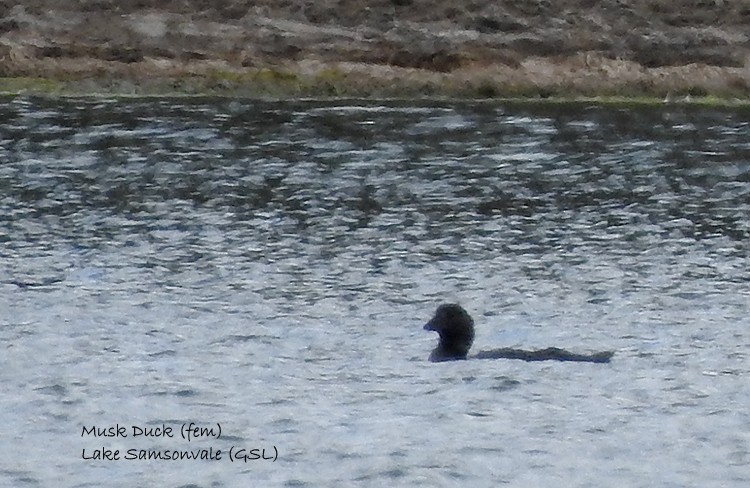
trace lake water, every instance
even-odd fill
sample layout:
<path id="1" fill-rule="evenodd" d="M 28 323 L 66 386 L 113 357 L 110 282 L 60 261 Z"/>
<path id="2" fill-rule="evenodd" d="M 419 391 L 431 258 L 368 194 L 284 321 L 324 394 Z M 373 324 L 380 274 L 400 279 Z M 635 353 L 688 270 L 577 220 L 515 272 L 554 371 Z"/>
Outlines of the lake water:
<path id="1" fill-rule="evenodd" d="M 220 99 L 57 99 L 7 97 L 0 99 L 0 375 L 0 485 L 80 487 L 388 486 L 745 487 L 750 483 L 750 318 L 750 110 L 671 106 L 627 109 L 584 106 L 430 102 L 266 102 Z M 421 329 L 438 304 L 456 301 L 468 308 L 477 323 L 476 349 L 561 346 L 578 352 L 614 349 L 611 364 L 473 360 L 436 364 L 426 360 L 438 337 Z M 204 452 L 214 460 L 127 459 L 142 453 Z M 188 442 L 179 434 L 191 422 L 211 430 Z M 117 432 L 119 425 L 127 436 L 97 436 L 91 427 Z"/>

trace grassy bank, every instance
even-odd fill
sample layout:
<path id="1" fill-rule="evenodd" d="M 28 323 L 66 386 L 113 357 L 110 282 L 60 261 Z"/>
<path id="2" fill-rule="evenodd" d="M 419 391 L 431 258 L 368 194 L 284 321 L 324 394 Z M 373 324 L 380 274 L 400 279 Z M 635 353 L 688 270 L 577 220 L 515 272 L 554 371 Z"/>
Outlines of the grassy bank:
<path id="1" fill-rule="evenodd" d="M 149 66 L 124 65 L 95 70 L 93 75 L 85 71 L 50 71 L 38 76 L 13 76 L 0 78 L 0 93 L 69 96 L 101 95 L 126 96 L 206 95 L 251 98 L 401 98 L 512 99 L 547 101 L 583 100 L 611 104 L 660 104 L 665 102 L 716 105 L 734 105 L 750 103 L 750 97 L 744 68 L 721 68 L 693 65 L 648 70 L 641 67 L 614 64 L 590 66 L 539 59 L 520 68 L 493 66 L 444 72 L 399 68 L 390 66 L 347 63 L 329 64 L 302 64 L 246 69 L 234 69 L 212 65 L 195 65 L 156 70 Z"/>

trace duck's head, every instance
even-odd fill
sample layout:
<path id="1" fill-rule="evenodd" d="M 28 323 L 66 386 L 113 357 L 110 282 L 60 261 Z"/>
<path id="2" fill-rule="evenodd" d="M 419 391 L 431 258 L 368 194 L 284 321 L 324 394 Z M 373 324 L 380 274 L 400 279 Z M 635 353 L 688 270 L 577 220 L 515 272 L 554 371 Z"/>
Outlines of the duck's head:
<path id="1" fill-rule="evenodd" d="M 424 329 L 437 332 L 440 338 L 440 342 L 430 355 L 430 360 L 435 362 L 461 359 L 465 359 L 474 340 L 474 322 L 470 315 L 459 304 L 443 304 L 438 307 L 433 317 L 425 324 Z"/>

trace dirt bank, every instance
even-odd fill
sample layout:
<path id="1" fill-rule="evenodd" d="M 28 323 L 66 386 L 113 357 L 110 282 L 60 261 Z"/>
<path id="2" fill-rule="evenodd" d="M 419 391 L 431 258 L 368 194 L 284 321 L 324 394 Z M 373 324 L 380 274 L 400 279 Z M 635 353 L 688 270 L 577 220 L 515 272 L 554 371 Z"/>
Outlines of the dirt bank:
<path id="1" fill-rule="evenodd" d="M 422 95 L 481 96 L 570 96 L 623 95 L 627 96 L 706 95 L 748 98 L 750 91 L 750 2 L 721 0 L 398 0 L 29 0 L 22 3 L 0 0 L 0 77 L 0 89 L 29 88 L 40 91 L 140 93 L 228 93 L 288 96 L 309 95 L 417 96 Z"/>

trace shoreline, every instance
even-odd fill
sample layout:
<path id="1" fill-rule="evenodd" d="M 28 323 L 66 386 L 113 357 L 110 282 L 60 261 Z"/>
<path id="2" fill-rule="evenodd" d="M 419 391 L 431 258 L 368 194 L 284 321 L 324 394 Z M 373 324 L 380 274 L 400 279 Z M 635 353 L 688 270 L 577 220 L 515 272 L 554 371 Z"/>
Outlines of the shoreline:
<path id="1" fill-rule="evenodd" d="M 598 2 L 587 0 L 467 0 L 459 5 L 450 0 L 371 0 L 364 9 L 358 2 L 274 0 L 219 0 L 209 3 L 186 0 L 153 3 L 130 0 L 30 0 L 21 5 L 0 4 L 0 92 L 45 95 L 84 95 L 141 96 L 208 95 L 250 98 L 419 98 L 552 100 L 602 99 L 700 101 L 726 105 L 750 103 L 750 6 L 706 2 L 625 0 Z"/>
<path id="2" fill-rule="evenodd" d="M 750 107 L 750 96 L 744 93 L 725 90 L 712 91 L 699 89 L 670 90 L 667 86 L 656 86 L 654 90 L 637 91 L 628 86 L 616 91 L 607 86 L 597 89 L 581 90 L 575 85 L 569 90 L 556 86 L 542 86 L 532 83 L 512 85 L 512 89 L 500 89 L 508 85 L 488 83 L 486 77 L 471 78 L 463 74 L 455 77 L 442 75 L 436 80 L 433 73 L 406 77 L 385 79 L 368 77 L 359 72 L 353 80 L 349 74 L 334 70 L 303 74 L 266 68 L 242 72 L 222 71 L 141 78 L 105 77 L 36 77 L 32 76 L 0 77 L 0 96 L 85 97 L 147 98 L 152 97 L 208 97 L 267 100 L 312 100 L 411 101 L 430 100 L 491 102 L 506 103 L 576 104 L 580 103 L 615 106 L 677 106 L 681 105 L 731 107 Z"/>

